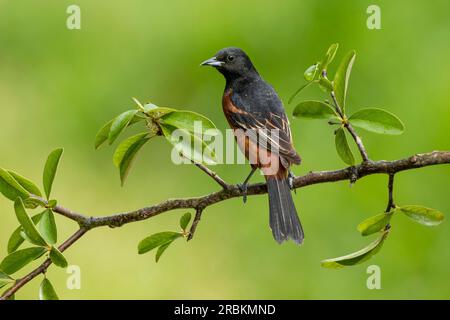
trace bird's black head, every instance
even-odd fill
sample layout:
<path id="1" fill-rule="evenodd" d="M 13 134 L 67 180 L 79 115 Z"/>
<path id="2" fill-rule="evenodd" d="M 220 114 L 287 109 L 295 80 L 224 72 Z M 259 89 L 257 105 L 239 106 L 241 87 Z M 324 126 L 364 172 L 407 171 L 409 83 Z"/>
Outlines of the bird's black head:
<path id="1" fill-rule="evenodd" d="M 234 47 L 231 47 L 222 49 L 213 57 L 203 62 L 201 65 L 206 66 L 211 66 L 216 68 L 220 72 L 224 75 L 227 80 L 250 76 L 257 75 L 256 69 L 254 67 L 250 59 L 247 55 L 242 49 Z"/>

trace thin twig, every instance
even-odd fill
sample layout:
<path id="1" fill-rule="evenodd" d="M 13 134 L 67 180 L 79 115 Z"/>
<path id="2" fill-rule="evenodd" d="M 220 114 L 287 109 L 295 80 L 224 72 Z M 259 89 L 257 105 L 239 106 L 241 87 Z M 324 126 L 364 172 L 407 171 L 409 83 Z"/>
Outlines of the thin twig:
<path id="1" fill-rule="evenodd" d="M 47 259 L 38 267 L 22 278 L 15 281 L 14 285 L 5 292 L 0 298 L 0 300 L 6 300 L 16 293 L 22 287 L 40 274 L 45 273 L 48 268 L 52 263 L 51 259 Z M 88 230 L 83 228 L 81 228 L 76 232 L 63 243 L 58 247 L 59 251 L 63 252 L 84 235 Z"/>
<path id="2" fill-rule="evenodd" d="M 203 211 L 203 208 L 200 207 L 196 209 L 196 213 L 193 222 L 189 231 L 189 234 L 187 240 L 192 240 L 192 239 L 197 228 L 199 222 L 200 222 Z"/>
<path id="3" fill-rule="evenodd" d="M 191 160 L 192 163 L 199 168 L 214 180 L 224 189 L 227 189 L 231 186 L 223 180 L 218 174 L 210 169 L 204 165 Z"/>
<path id="4" fill-rule="evenodd" d="M 357 145 L 359 151 L 364 162 L 366 162 L 370 161 L 370 159 L 363 143 L 361 138 L 358 135 L 352 126 L 348 121 L 345 121 L 344 126 L 348 131 L 351 135 Z M 331 96 L 335 105 L 336 110 L 342 119 L 345 119 L 345 116 L 338 102 L 334 91 L 331 91 Z"/>
<path id="5" fill-rule="evenodd" d="M 394 197 L 393 198 L 394 182 L 395 174 L 389 174 L 388 187 L 388 204 L 385 212 L 390 212 L 391 210 L 391 209 L 395 208 Z"/>

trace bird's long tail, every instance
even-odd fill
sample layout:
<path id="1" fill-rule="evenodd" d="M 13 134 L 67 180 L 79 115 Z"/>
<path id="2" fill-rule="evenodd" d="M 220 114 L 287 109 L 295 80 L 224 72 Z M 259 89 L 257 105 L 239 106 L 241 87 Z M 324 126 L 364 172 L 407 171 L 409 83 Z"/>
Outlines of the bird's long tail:
<path id="1" fill-rule="evenodd" d="M 303 242 L 304 234 L 293 200 L 287 177 L 287 174 L 279 174 L 275 176 L 266 176 L 268 189 L 270 212 L 270 227 L 271 227 L 274 239 L 279 243 L 291 239 L 295 241 L 299 245 Z"/>

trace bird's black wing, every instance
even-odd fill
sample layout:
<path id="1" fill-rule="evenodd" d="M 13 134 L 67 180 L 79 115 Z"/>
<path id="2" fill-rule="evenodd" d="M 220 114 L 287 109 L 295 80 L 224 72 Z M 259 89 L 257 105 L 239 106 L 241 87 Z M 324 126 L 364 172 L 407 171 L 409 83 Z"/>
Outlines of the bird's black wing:
<path id="1" fill-rule="evenodd" d="M 230 97 L 233 104 L 238 112 L 231 112 L 228 116 L 234 127 L 245 130 L 251 140 L 256 142 L 262 147 L 280 155 L 284 166 L 289 166 L 290 163 L 299 164 L 301 160 L 299 156 L 293 147 L 290 126 L 283 106 L 281 101 L 273 88 L 262 80 L 249 86 L 245 86 L 243 90 L 233 90 Z"/>

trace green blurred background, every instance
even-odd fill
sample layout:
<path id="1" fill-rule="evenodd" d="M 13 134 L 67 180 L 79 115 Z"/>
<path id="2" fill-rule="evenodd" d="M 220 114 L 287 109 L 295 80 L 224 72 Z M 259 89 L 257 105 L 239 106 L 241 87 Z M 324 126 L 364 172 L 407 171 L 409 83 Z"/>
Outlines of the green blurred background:
<path id="1" fill-rule="evenodd" d="M 81 30 L 66 29 L 67 8 L 73 1 L 0 1 L 0 166 L 15 170 L 39 182 L 46 155 L 55 147 L 65 147 L 65 153 L 54 187 L 54 196 L 65 206 L 89 215 L 103 215 L 135 209 L 169 198 L 202 195 L 218 189 L 216 184 L 192 166 L 175 166 L 170 161 L 170 146 L 162 139 L 155 139 L 144 148 L 125 186 L 121 189 L 118 174 L 111 160 L 114 148 L 93 149 L 93 137 L 105 122 L 134 105 L 131 96 L 160 105 L 192 110 L 208 115 L 221 130 L 227 127 L 220 106 L 224 80 L 215 70 L 199 67 L 199 63 L 224 46 L 239 46 L 246 50 L 262 75 L 275 87 L 284 101 L 303 83 L 303 70 L 323 56 L 330 43 L 340 42 L 339 60 L 349 49 L 356 49 L 358 55 L 350 85 L 349 110 L 370 106 L 384 107 L 398 115 L 406 123 L 407 131 L 401 136 L 383 136 L 360 132 L 373 159 L 396 159 L 427 151 L 449 149 L 450 86 L 449 1 L 264 1 L 155 1 L 139 0 L 117 1 L 75 1 L 81 7 Z M 267 196 L 251 197 L 245 207 L 238 198 L 207 208 L 194 240 L 189 243 L 179 241 L 168 250 L 157 265 L 153 253 L 137 256 L 137 243 L 150 233 L 177 229 L 179 218 L 184 211 L 171 212 L 146 221 L 115 229 L 101 228 L 89 233 L 66 253 L 70 264 L 80 265 L 82 273 L 82 290 L 67 290 L 65 283 L 68 275 L 60 268 L 50 268 L 48 275 L 62 299 L 157 299 L 234 298 L 239 299 L 450 298 L 448 279 L 450 275 L 450 225 L 447 221 L 437 228 L 425 228 L 400 216 L 395 217 L 391 234 L 381 252 L 369 262 L 352 268 L 333 270 L 320 268 L 320 260 L 337 256 L 359 249 L 372 240 L 360 236 L 355 228 L 360 221 L 383 210 L 387 201 L 386 176 L 369 176 L 350 188 L 348 182 L 312 186 L 299 190 L 295 198 L 306 232 L 306 239 L 302 248 L 290 243 L 278 246 L 268 227 Z M 450 167 L 440 166 L 402 173 L 397 176 L 395 196 L 397 204 L 423 204 L 450 214 L 449 183 Z M 291 119 L 294 141 L 305 162 L 293 171 L 298 175 L 313 170 L 337 169 L 344 166 L 335 151 L 332 129 L 324 123 Z M 7 239 L 17 225 L 10 201 L 0 198 L 0 255 L 5 256 Z M 214 168 L 229 182 L 241 182 L 248 172 L 248 166 L 228 165 Z M 371 4 L 380 5 L 382 15 L 382 30 L 368 30 L 366 9 Z M 371 263 L 381 266 L 382 290 L 368 290 L 366 269 Z M 18 299 L 37 299 L 39 281 L 34 281 L 17 294 Z M 77 225 L 58 217 L 61 240 L 73 232 Z M 301 99 L 324 97 L 319 89 L 310 88 L 301 95 Z M 291 114 L 293 105 L 285 107 Z"/>

